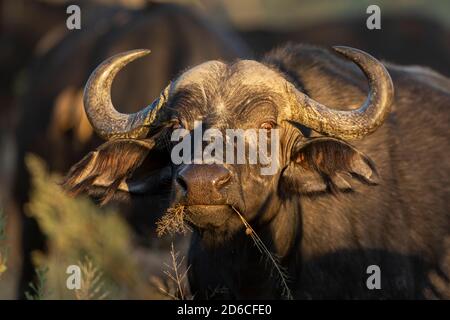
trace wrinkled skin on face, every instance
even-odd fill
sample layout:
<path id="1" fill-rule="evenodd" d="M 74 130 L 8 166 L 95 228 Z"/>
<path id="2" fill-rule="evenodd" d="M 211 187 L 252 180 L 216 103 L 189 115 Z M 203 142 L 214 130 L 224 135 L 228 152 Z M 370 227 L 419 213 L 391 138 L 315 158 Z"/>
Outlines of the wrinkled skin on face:
<path id="1" fill-rule="evenodd" d="M 226 129 L 264 129 L 270 135 L 270 130 L 279 129 L 279 141 L 268 141 L 280 145 L 277 156 L 279 165 L 274 175 L 261 175 L 262 164 L 227 164 L 220 165 L 192 164 L 174 165 L 172 171 L 173 192 L 172 197 L 173 204 L 181 204 L 186 206 L 187 220 L 210 238 L 228 238 L 242 228 L 242 222 L 236 211 L 240 212 L 248 221 L 253 221 L 258 217 L 258 223 L 269 222 L 280 209 L 281 201 L 277 201 L 278 193 L 288 194 L 282 189 L 290 187 L 284 184 L 303 184 L 302 179 L 289 182 L 289 175 L 295 176 L 297 170 L 295 161 L 296 153 L 308 140 L 301 131 L 309 132 L 301 126 L 285 120 L 289 104 L 293 103 L 289 96 L 287 80 L 278 72 L 258 62 L 245 60 L 232 64 L 227 64 L 217 61 L 207 62 L 183 74 L 172 86 L 172 97 L 169 103 L 169 108 L 172 112 L 168 115 L 175 128 L 183 128 L 192 132 L 194 128 L 194 121 L 202 121 L 204 131 L 213 128 L 225 133 Z M 331 168 L 335 163 L 345 169 L 348 163 L 337 163 L 338 159 L 325 158 L 335 156 L 329 149 L 333 147 L 345 157 L 361 157 L 361 162 L 355 166 L 354 170 L 365 168 L 367 172 L 363 173 L 369 181 L 376 174 L 370 161 L 339 139 L 322 140 L 318 147 L 323 149 L 323 157 L 321 161 L 331 160 L 329 175 L 334 175 L 335 168 Z M 323 181 L 317 185 L 318 177 L 312 177 L 308 185 L 303 186 L 306 192 L 323 192 L 332 185 Z M 215 167 L 224 167 L 227 182 L 216 188 L 210 183 L 225 173 Z M 303 175 L 314 174 L 313 170 L 304 169 Z M 252 140 L 246 142 L 246 151 L 252 146 Z M 303 156 L 304 161 L 314 162 L 314 159 L 307 159 Z"/>
<path id="2" fill-rule="evenodd" d="M 278 73 L 254 61 L 240 61 L 230 66 L 218 61 L 211 61 L 196 67 L 180 77 L 174 84 L 174 95 L 169 107 L 174 110 L 171 121 L 190 131 L 194 129 L 194 120 L 203 122 L 203 132 L 211 128 L 218 129 L 225 135 L 226 129 L 262 129 L 267 130 L 283 128 L 278 123 L 280 110 L 277 106 L 289 103 L 283 97 L 285 89 L 281 84 L 285 81 Z M 212 190 L 207 181 L 194 181 L 204 179 L 200 176 L 187 177 L 196 194 L 186 193 L 177 181 L 180 172 L 187 171 L 189 166 L 195 166 L 196 173 L 207 172 L 211 166 L 206 164 L 182 164 L 173 168 L 174 202 L 187 204 L 187 218 L 193 225 L 212 232 L 232 234 L 242 228 L 242 223 L 235 210 L 239 211 L 250 220 L 254 219 L 263 208 L 279 176 L 281 169 L 273 175 L 261 175 L 260 164 L 249 164 L 247 160 L 245 164 L 222 164 L 230 176 L 226 183 L 217 190 Z M 245 149 L 249 150 L 252 140 L 247 139 Z M 205 180 L 214 179 L 214 173 Z M 273 81 L 261 81 L 264 79 L 273 79 Z"/>

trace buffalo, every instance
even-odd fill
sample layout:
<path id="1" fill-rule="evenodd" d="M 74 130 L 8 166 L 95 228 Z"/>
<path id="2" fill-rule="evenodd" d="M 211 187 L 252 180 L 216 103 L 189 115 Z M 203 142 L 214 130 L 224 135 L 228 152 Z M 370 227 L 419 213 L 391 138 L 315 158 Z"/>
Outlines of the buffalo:
<path id="1" fill-rule="evenodd" d="M 184 221 L 193 231 L 188 257 L 190 288 L 196 298 L 297 298 L 301 299 L 332 298 L 359 299 L 373 298 L 394 299 L 448 298 L 450 293 L 450 217 L 448 180 L 450 80 L 430 69 L 382 63 L 363 51 L 348 47 L 334 47 L 333 51 L 312 46 L 291 44 L 268 53 L 262 60 L 209 61 L 187 70 L 166 86 L 152 103 L 136 113 L 126 114 L 118 112 L 111 101 L 111 84 L 117 72 L 130 62 L 148 53 L 145 49 L 125 52 L 104 61 L 91 75 L 84 91 L 84 105 L 87 116 L 97 134 L 107 141 L 72 167 L 63 184 L 73 194 L 86 193 L 102 199 L 104 203 L 124 196 L 150 196 L 167 190 L 170 195 L 170 208 L 181 207 Z M 238 164 L 226 162 L 199 163 L 194 160 L 174 164 L 172 151 L 178 143 L 172 139 L 175 130 L 194 131 L 194 121 L 200 121 L 203 129 L 214 129 L 222 133 L 229 129 L 258 129 L 268 133 L 278 129 L 279 139 L 267 140 L 268 144 L 280 143 L 276 155 L 278 165 L 275 174 L 260 175 L 261 164 Z M 380 285 L 373 289 L 368 283 L 372 268 L 380 270 Z M 246 150 L 253 146 L 247 140 Z"/>
<path id="2" fill-rule="evenodd" d="M 229 31 L 217 27 L 206 19 L 187 8 L 178 5 L 150 3 L 140 10 L 131 10 L 116 6 L 99 7 L 84 11 L 81 30 L 67 31 L 64 23 L 61 28 L 63 32 L 59 39 L 53 39 L 51 46 L 48 42 L 46 48 L 33 62 L 28 71 L 29 76 L 20 103 L 20 118 L 16 129 L 17 145 L 17 168 L 14 180 L 14 201 L 20 211 L 25 203 L 29 202 L 30 177 L 25 167 L 24 158 L 27 153 L 37 154 L 47 162 L 51 170 L 59 172 L 66 172 L 73 163 L 98 144 L 100 140 L 94 135 L 91 127 L 83 111 L 82 94 L 83 87 L 93 67 L 109 56 L 124 50 L 154 45 L 158 48 L 153 60 L 143 61 L 141 65 L 137 64 L 117 81 L 114 99 L 122 105 L 122 111 L 131 112 L 144 103 L 159 91 L 161 86 L 186 68 L 209 59 L 231 59 L 248 55 L 245 45 Z M 21 296 L 28 290 L 29 282 L 33 279 L 34 269 L 30 253 L 35 250 L 46 251 L 46 241 L 34 219 L 21 214 L 22 230 L 22 251 L 23 261 L 22 272 L 18 291 Z M 137 235 L 147 234 L 151 228 L 146 215 L 142 216 L 138 204 L 121 208 L 122 213 L 135 228 Z M 140 80 L 141 85 L 127 81 L 126 76 Z M 138 237 L 141 244 L 148 245 L 149 239 L 142 237 Z M 134 92 L 132 99 L 128 96 L 128 92 Z"/>

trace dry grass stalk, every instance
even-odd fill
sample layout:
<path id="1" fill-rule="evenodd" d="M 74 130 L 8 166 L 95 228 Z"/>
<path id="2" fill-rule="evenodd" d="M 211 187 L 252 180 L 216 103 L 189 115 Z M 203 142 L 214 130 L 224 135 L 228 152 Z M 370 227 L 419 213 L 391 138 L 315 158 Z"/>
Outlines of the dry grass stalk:
<path id="1" fill-rule="evenodd" d="M 104 284 L 102 280 L 103 273 L 96 267 L 90 259 L 86 257 L 84 262 L 78 262 L 82 273 L 81 288 L 75 291 L 75 295 L 78 300 L 103 300 L 107 298 L 110 292 L 104 290 Z"/>
<path id="2" fill-rule="evenodd" d="M 237 213 L 246 229 L 246 234 L 250 236 L 261 254 L 263 254 L 271 264 L 274 270 L 277 274 L 279 278 L 282 289 L 282 293 L 285 298 L 289 300 L 293 299 L 291 292 L 287 284 L 288 277 L 285 270 L 280 264 L 278 258 L 271 253 L 258 235 L 247 221 L 237 209 L 233 207 L 233 210 Z"/>
<path id="3" fill-rule="evenodd" d="M 155 276 L 150 276 L 149 280 L 152 287 L 156 288 L 163 297 L 172 300 L 179 300 L 176 296 L 177 287 L 173 284 L 172 280 L 168 281 L 159 277 Z"/>
<path id="4" fill-rule="evenodd" d="M 158 236 L 162 236 L 167 233 L 172 234 L 178 233 L 182 234 L 186 234 L 189 229 L 184 221 L 184 217 L 185 207 L 182 205 L 178 205 L 168 209 L 161 219 L 157 223 L 157 232 Z"/>
<path id="5" fill-rule="evenodd" d="M 181 271 L 184 260 L 184 256 L 179 260 L 179 252 L 175 252 L 173 243 L 171 243 L 171 265 L 164 263 L 167 268 L 164 273 L 167 277 L 168 283 L 164 284 L 163 282 L 158 279 L 153 279 L 153 283 L 156 284 L 158 289 L 165 295 L 171 299 L 176 300 L 189 300 L 193 298 L 188 294 L 187 285 L 187 274 L 189 270 L 188 266 L 185 271 Z"/>

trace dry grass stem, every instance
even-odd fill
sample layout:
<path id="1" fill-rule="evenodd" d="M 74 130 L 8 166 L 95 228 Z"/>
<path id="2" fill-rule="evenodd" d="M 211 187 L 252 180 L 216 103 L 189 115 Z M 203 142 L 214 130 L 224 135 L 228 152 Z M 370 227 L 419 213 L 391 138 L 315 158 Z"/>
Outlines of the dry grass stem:
<path id="1" fill-rule="evenodd" d="M 282 293 L 285 298 L 289 300 L 293 299 L 291 292 L 287 284 L 288 277 L 285 270 L 280 264 L 277 257 L 271 253 L 258 235 L 247 221 L 237 209 L 233 207 L 233 210 L 237 213 L 246 229 L 246 234 L 250 236 L 261 254 L 263 254 L 271 264 L 273 268 L 276 272 L 279 277 L 280 282 L 282 287 Z"/>
<path id="2" fill-rule="evenodd" d="M 167 277 L 168 283 L 164 284 L 160 279 L 152 279 L 153 281 L 161 292 L 162 293 L 171 299 L 176 300 L 187 300 L 192 298 L 187 292 L 187 274 L 189 270 L 188 266 L 185 271 L 181 271 L 184 260 L 185 257 L 179 258 L 179 252 L 175 251 L 173 243 L 171 243 L 171 265 L 164 263 L 167 268 L 164 273 Z"/>
<path id="3" fill-rule="evenodd" d="M 162 236 L 167 233 L 172 234 L 178 233 L 182 234 L 186 234 L 188 230 L 191 231 L 184 221 L 184 217 L 185 207 L 181 205 L 178 205 L 173 208 L 169 208 L 163 216 L 157 223 L 157 232 L 158 236 Z"/>

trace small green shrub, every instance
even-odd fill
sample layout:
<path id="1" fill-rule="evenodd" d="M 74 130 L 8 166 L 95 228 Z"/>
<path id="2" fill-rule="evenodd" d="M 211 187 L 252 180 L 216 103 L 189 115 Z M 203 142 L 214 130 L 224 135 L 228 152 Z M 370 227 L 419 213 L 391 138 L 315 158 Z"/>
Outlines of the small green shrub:
<path id="1" fill-rule="evenodd" d="M 55 299 L 89 299 L 110 298 L 115 299 L 126 298 L 147 299 L 158 298 L 162 296 L 157 289 L 152 287 L 148 278 L 141 268 L 133 254 L 134 249 L 129 228 L 117 211 L 111 208 L 100 208 L 89 199 L 82 196 L 75 198 L 68 196 L 59 185 L 60 177 L 49 173 L 42 160 L 32 155 L 27 155 L 26 162 L 32 178 L 32 189 L 30 201 L 25 207 L 25 212 L 36 219 L 47 240 L 48 252 L 44 254 L 40 252 L 33 252 L 33 260 L 38 269 L 45 266 L 49 269 L 45 274 L 41 272 L 42 288 L 38 285 L 32 288 L 31 298 L 41 297 L 41 292 L 46 298 Z M 78 265 L 82 272 L 82 288 L 78 290 L 69 290 L 66 285 L 67 275 L 66 270 L 69 265 Z M 44 285 L 51 290 L 43 291 Z"/>
<path id="2" fill-rule="evenodd" d="M 31 283 L 29 284 L 31 291 L 32 292 L 29 291 L 25 292 L 26 299 L 29 300 L 44 300 L 48 294 L 46 290 L 47 279 L 48 269 L 47 267 L 41 267 L 36 269 L 37 280 L 37 284 Z"/>

